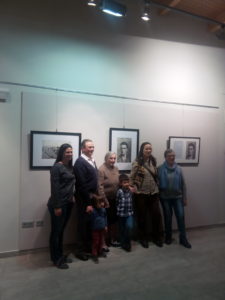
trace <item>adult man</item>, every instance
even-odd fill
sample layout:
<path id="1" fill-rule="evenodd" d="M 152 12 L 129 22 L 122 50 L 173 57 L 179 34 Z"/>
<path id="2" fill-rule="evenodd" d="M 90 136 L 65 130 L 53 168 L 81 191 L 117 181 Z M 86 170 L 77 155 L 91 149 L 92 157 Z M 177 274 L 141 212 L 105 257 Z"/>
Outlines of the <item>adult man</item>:
<path id="1" fill-rule="evenodd" d="M 179 241 L 181 245 L 187 248 L 191 248 L 191 245 L 188 241 L 186 235 L 185 223 L 184 214 L 184 208 L 187 204 L 186 195 L 186 187 L 181 167 L 175 163 L 175 152 L 171 149 L 167 149 L 164 153 L 165 161 L 158 169 L 159 184 L 160 192 L 160 198 L 163 210 L 165 223 L 165 231 L 166 235 L 165 239 L 165 243 L 169 245 L 172 243 L 172 215 L 174 210 L 177 222 L 179 233 Z"/>
<path id="2" fill-rule="evenodd" d="M 78 238 L 78 247 L 76 255 L 79 259 L 84 260 L 88 260 L 88 255 L 86 254 L 91 252 L 91 225 L 90 214 L 93 210 L 92 201 L 92 194 L 97 192 L 98 187 L 97 168 L 94 160 L 92 157 L 94 150 L 94 146 L 93 142 L 89 139 L 84 139 L 81 144 L 81 149 L 82 153 L 80 157 L 76 161 L 74 165 L 74 170 L 76 181 L 76 198 L 78 218 L 77 230 Z"/>
<path id="3" fill-rule="evenodd" d="M 125 142 L 121 142 L 120 147 L 120 153 L 118 153 L 118 157 L 117 162 L 121 162 L 119 163 L 126 162 L 124 163 L 128 162 L 132 162 L 131 161 L 129 150 L 128 144 Z"/>

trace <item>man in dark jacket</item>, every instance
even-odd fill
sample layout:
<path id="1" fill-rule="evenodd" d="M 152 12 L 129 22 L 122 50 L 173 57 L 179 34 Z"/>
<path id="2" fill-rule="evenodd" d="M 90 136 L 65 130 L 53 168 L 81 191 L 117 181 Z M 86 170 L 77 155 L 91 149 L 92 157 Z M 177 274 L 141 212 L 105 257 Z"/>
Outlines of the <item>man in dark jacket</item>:
<path id="1" fill-rule="evenodd" d="M 94 160 L 92 156 L 94 151 L 94 145 L 92 141 L 88 139 L 84 139 L 81 144 L 81 149 L 82 153 L 80 157 L 76 161 L 74 165 L 74 171 L 76 179 L 76 194 L 75 196 L 77 205 L 78 221 L 77 227 L 78 247 L 76 255 L 79 259 L 84 260 L 88 260 L 88 255 L 86 254 L 91 252 L 91 221 L 90 214 L 93 210 L 92 196 L 91 195 L 97 192 L 98 188 L 97 168 Z"/>

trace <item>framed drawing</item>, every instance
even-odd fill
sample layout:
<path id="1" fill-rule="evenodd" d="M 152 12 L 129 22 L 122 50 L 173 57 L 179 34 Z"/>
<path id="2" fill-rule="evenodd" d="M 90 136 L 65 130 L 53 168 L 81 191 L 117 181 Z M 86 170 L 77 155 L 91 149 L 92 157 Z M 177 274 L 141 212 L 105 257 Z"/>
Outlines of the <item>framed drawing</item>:
<path id="1" fill-rule="evenodd" d="M 63 143 L 67 143 L 71 145 L 73 149 L 73 163 L 80 154 L 81 134 L 79 133 L 55 132 L 39 131 L 30 131 L 30 169 L 50 169 L 54 163 L 56 158 L 58 149 Z"/>
<path id="2" fill-rule="evenodd" d="M 117 160 L 116 164 L 120 171 L 130 171 L 131 169 L 132 162 L 136 159 L 138 151 L 139 145 L 139 130 L 137 129 L 114 128 L 113 128 L 110 128 L 109 137 L 109 150 L 115 152 L 117 155 Z"/>
<path id="3" fill-rule="evenodd" d="M 200 138 L 198 137 L 178 137 L 170 136 L 169 139 L 169 148 L 173 149 L 176 155 L 176 162 L 180 164 L 187 164 L 192 165 L 197 164 L 199 163 L 200 147 Z"/>

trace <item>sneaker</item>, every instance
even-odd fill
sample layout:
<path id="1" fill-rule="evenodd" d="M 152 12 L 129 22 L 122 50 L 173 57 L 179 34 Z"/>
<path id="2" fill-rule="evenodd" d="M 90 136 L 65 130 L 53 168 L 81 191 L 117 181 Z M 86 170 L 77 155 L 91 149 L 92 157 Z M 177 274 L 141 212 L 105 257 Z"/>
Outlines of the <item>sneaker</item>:
<path id="1" fill-rule="evenodd" d="M 142 247 L 147 248 L 149 248 L 149 244 L 147 240 L 140 240 L 140 245 L 141 243 Z"/>
<path id="2" fill-rule="evenodd" d="M 109 253 L 110 249 L 105 247 L 104 248 L 103 246 L 102 251 L 107 253 L 108 251 Z"/>
<path id="3" fill-rule="evenodd" d="M 187 239 L 181 239 L 180 241 L 180 245 L 184 246 L 186 248 L 191 249 L 192 247 L 190 243 L 189 243 Z"/>
<path id="4" fill-rule="evenodd" d="M 69 267 L 65 262 L 61 261 L 58 262 L 54 264 L 58 269 L 68 269 Z"/>
<path id="5" fill-rule="evenodd" d="M 76 256 L 77 258 L 83 261 L 87 261 L 89 259 L 88 255 L 87 255 L 84 253 L 77 253 Z"/>
<path id="6" fill-rule="evenodd" d="M 99 254 L 99 258 L 100 257 L 106 258 L 107 256 L 107 255 L 103 250 L 101 254 Z"/>
<path id="7" fill-rule="evenodd" d="M 129 243 L 122 245 L 122 249 L 123 249 L 127 252 L 131 252 L 131 244 Z"/>
<path id="8" fill-rule="evenodd" d="M 155 240 L 157 241 L 154 241 L 154 244 L 159 247 L 163 247 L 163 242 L 159 240 Z"/>
<path id="9" fill-rule="evenodd" d="M 121 246 L 120 242 L 116 241 L 113 241 L 113 243 L 112 241 L 110 245 L 113 247 L 120 247 Z"/>
<path id="10" fill-rule="evenodd" d="M 65 255 L 63 258 L 63 262 L 69 264 L 67 263 L 72 263 L 73 261 L 73 260 Z"/>
<path id="11" fill-rule="evenodd" d="M 97 264 L 99 263 L 99 261 L 98 257 L 93 255 L 92 258 L 93 262 Z"/>
<path id="12" fill-rule="evenodd" d="M 165 239 L 165 244 L 170 245 L 172 242 L 172 237 L 170 236 L 166 236 Z"/>

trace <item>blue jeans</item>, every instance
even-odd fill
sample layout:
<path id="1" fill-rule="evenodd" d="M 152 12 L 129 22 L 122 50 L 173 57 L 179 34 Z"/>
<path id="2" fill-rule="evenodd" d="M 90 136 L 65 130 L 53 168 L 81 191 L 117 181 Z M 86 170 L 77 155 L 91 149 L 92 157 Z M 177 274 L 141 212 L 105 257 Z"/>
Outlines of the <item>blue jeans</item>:
<path id="1" fill-rule="evenodd" d="M 63 236 L 65 228 L 67 224 L 72 211 L 73 203 L 67 203 L 69 204 L 65 205 L 60 209 L 62 209 L 62 213 L 60 216 L 56 216 L 54 212 L 54 208 L 48 206 L 49 211 L 51 216 L 51 230 L 49 242 L 50 246 L 50 256 L 53 263 L 56 265 L 63 256 Z"/>
<path id="2" fill-rule="evenodd" d="M 173 209 L 175 214 L 177 222 L 178 229 L 180 234 L 180 239 L 186 239 L 185 221 L 184 214 L 184 207 L 182 198 L 174 198 L 172 199 L 161 199 L 161 202 L 163 210 L 164 216 L 165 230 L 166 238 L 171 238 L 172 236 L 172 223 Z"/>
<path id="3" fill-rule="evenodd" d="M 119 217 L 119 223 L 120 239 L 121 245 L 122 247 L 128 245 L 130 245 L 132 232 L 133 230 L 134 225 L 133 216 L 129 216 L 125 217 Z"/>

